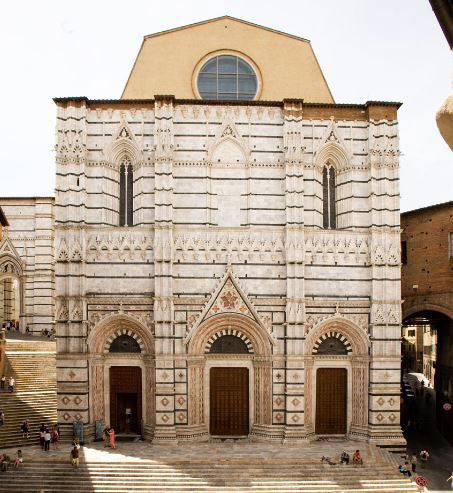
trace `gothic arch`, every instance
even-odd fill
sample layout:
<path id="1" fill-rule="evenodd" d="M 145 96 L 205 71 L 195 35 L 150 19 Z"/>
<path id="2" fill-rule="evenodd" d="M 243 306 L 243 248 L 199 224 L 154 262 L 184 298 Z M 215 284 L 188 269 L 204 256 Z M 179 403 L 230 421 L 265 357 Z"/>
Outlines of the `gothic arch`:
<path id="1" fill-rule="evenodd" d="M 134 167 L 141 161 L 141 155 L 140 151 L 134 142 L 128 139 L 124 138 L 120 138 L 113 143 L 110 147 L 107 152 L 107 156 L 108 162 L 112 163 L 115 167 L 115 169 L 119 167 L 124 158 L 129 158 L 131 162 Z"/>
<path id="2" fill-rule="evenodd" d="M 345 349 L 348 354 L 352 352 L 352 348 L 350 343 L 346 337 L 342 334 L 336 330 L 332 330 L 325 333 L 321 336 L 318 339 L 314 344 L 312 351 L 313 356 L 314 355 L 318 354 L 318 350 L 320 346 L 324 344 L 329 338 L 334 338 L 341 342 Z"/>
<path id="3" fill-rule="evenodd" d="M 141 347 L 143 355 L 154 355 L 154 340 L 149 330 L 135 318 L 126 314 L 114 314 L 102 320 L 90 333 L 87 339 L 88 348 L 90 353 L 96 353 L 98 354 L 105 353 L 106 346 L 113 341 L 117 334 L 128 334 L 135 338 Z"/>
<path id="4" fill-rule="evenodd" d="M 235 330 L 242 335 L 243 340 L 247 342 L 253 349 L 254 354 L 265 356 L 271 356 L 271 348 L 268 335 L 264 333 L 264 329 L 250 319 L 242 315 L 231 313 L 224 313 L 210 318 L 204 322 L 198 327 L 190 340 L 188 350 L 189 354 L 194 355 L 200 355 L 204 354 L 207 347 L 218 337 L 224 333 L 227 334 L 231 331 Z"/>
<path id="5" fill-rule="evenodd" d="M 305 355 L 312 355 L 319 345 L 319 341 L 331 334 L 336 334 L 335 337 L 343 338 L 348 341 L 350 349 L 347 354 L 354 355 L 368 356 L 368 348 L 370 344 L 368 337 L 362 329 L 352 322 L 340 316 L 334 316 L 323 321 L 314 328 L 308 336 L 305 342 Z"/>
<path id="6" fill-rule="evenodd" d="M 139 335 L 130 329 L 122 329 L 118 329 L 112 333 L 105 343 L 104 349 L 104 353 L 109 353 L 111 346 L 115 339 L 123 335 L 131 336 L 137 342 L 142 352 L 144 349 L 144 345 L 143 341 Z"/>
<path id="7" fill-rule="evenodd" d="M 247 152 L 243 145 L 235 138 L 230 136 L 225 136 L 215 143 L 210 150 L 208 160 L 214 164 L 218 162 L 223 163 L 238 163 L 243 164 L 247 162 Z M 222 150 L 226 158 L 222 157 Z"/>
<path id="8" fill-rule="evenodd" d="M 249 354 L 253 354 L 254 352 L 253 345 L 248 337 L 243 333 L 239 330 L 235 329 L 222 329 L 212 335 L 210 339 L 209 339 L 205 348 L 205 353 L 209 353 L 212 345 L 213 345 L 214 341 L 226 335 L 233 336 L 237 337 L 243 341 L 247 347 Z"/>
<path id="9" fill-rule="evenodd" d="M 328 142 L 323 145 L 316 151 L 315 158 L 315 166 L 322 171 L 324 165 L 329 164 L 334 167 L 335 171 L 338 172 L 344 169 L 348 168 L 350 160 L 349 156 L 345 150 L 341 145 L 336 142 Z"/>

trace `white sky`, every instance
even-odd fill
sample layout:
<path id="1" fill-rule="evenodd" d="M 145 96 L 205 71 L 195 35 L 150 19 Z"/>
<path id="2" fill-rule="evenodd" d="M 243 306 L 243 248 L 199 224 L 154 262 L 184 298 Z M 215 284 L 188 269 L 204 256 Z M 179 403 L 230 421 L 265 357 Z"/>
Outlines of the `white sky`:
<path id="1" fill-rule="evenodd" d="M 119 98 L 144 35 L 227 14 L 309 39 L 337 103 L 363 103 L 369 100 L 400 101 L 404 103 L 399 112 L 401 159 L 401 211 L 409 210 L 453 199 L 453 155 L 438 133 L 434 114 L 451 89 L 453 67 L 451 52 L 427 0 L 231 0 L 227 1 L 183 0 L 148 1 L 60 0 L 2 2 L 0 30 L 1 63 L 0 90 L 3 95 L 0 124 L 2 151 L 0 159 L 0 196 L 53 196 L 55 166 L 52 148 L 54 144 L 55 109 L 52 96 L 86 96 L 90 98 Z"/>

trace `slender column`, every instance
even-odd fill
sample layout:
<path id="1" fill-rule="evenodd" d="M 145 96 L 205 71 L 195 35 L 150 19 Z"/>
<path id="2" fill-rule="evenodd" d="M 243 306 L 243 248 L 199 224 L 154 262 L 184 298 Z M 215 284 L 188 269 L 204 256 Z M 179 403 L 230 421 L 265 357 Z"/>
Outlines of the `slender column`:
<path id="1" fill-rule="evenodd" d="M 172 280 L 173 250 L 173 115 L 173 97 L 161 96 L 155 96 L 155 141 L 156 145 L 155 160 L 155 298 L 154 308 L 156 345 L 156 426 L 154 440 L 176 440 L 175 421 L 175 383 L 174 379 L 175 369 L 173 354 L 174 326 L 173 319 L 173 284 Z"/>
<path id="2" fill-rule="evenodd" d="M 303 169 L 304 150 L 302 129 L 303 107 L 301 100 L 284 100 L 284 135 L 285 169 L 286 179 L 285 183 L 286 209 L 285 245 L 286 253 L 287 281 L 286 326 L 286 355 L 285 390 L 286 426 L 285 437 L 290 438 L 301 438 L 304 434 L 303 404 L 304 394 L 303 360 L 299 357 L 303 354 L 304 334 L 304 230 L 303 193 L 304 184 Z"/>

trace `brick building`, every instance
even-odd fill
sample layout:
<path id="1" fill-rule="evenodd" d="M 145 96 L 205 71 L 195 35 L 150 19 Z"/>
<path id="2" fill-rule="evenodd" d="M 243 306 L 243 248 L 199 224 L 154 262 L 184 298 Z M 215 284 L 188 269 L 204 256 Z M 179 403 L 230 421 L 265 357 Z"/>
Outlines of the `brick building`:
<path id="1" fill-rule="evenodd" d="M 442 405 L 446 402 L 452 403 L 453 392 L 453 216 L 453 201 L 443 203 L 407 212 L 401 215 L 402 240 L 402 289 L 403 309 L 403 333 L 416 330 L 417 334 L 408 333 L 408 339 L 413 338 L 415 344 L 419 346 L 417 361 L 412 369 L 423 372 L 427 378 L 433 381 L 436 390 L 438 423 L 440 428 L 449 438 L 453 440 L 453 420 L 450 413 L 443 411 Z M 437 348 L 432 345 L 437 337 Z M 407 360 L 411 359 L 411 355 L 406 355 Z"/>

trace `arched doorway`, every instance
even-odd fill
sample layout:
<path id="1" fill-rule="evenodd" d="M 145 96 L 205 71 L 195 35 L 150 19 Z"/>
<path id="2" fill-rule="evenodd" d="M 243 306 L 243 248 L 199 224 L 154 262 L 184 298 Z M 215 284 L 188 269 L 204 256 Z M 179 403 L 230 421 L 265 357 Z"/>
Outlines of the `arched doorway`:
<path id="1" fill-rule="evenodd" d="M 110 424 L 116 430 L 117 434 L 141 434 L 142 407 L 142 372 L 140 367 L 136 366 L 110 366 L 109 370 L 110 390 Z M 121 333 L 111 342 L 108 351 L 117 355 L 124 355 L 141 353 L 141 347 L 137 339 L 126 333 Z"/>
<path id="2" fill-rule="evenodd" d="M 261 327 L 247 317 L 233 313 L 213 316 L 199 326 L 189 343 L 189 424 L 196 429 L 204 429 L 206 434 L 213 436 L 226 436 L 237 437 L 257 433 L 261 426 L 271 426 L 271 351 L 269 338 Z"/>
<path id="3" fill-rule="evenodd" d="M 403 372 L 422 374 L 434 388 L 436 397 L 436 423 L 439 430 L 449 441 L 453 443 L 453 414 L 444 410 L 444 404 L 453 404 L 453 368 L 451 362 L 451 356 L 453 352 L 453 312 L 441 306 L 424 304 L 424 305 L 411 307 L 404 315 L 402 327 L 402 362 Z M 410 418 L 410 414 L 415 412 L 411 410 L 417 405 L 406 400 L 406 418 Z"/>
<path id="4" fill-rule="evenodd" d="M 369 362 L 368 347 L 369 343 L 366 333 L 351 322 L 340 317 L 333 317 L 324 321 L 310 333 L 305 342 L 305 426 L 307 436 L 316 435 L 346 435 L 359 438 L 368 438 L 368 366 Z"/>
<path id="5" fill-rule="evenodd" d="M 23 325 L 21 320 L 22 310 L 22 296 L 21 269 L 15 260 L 8 255 L 0 257 L 0 327 L 15 329 Z M 20 328 L 25 331 L 25 326 Z"/>
<path id="6" fill-rule="evenodd" d="M 155 394 L 154 343 L 151 332 L 133 317 L 125 314 L 119 314 L 108 317 L 95 327 L 89 336 L 87 341 L 90 354 L 90 395 L 92 396 L 90 408 L 90 422 L 99 427 L 99 422 L 113 426 L 116 431 L 121 434 L 142 434 L 150 438 L 154 432 L 155 420 L 154 404 Z"/>

